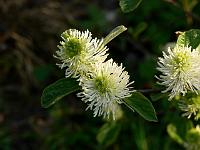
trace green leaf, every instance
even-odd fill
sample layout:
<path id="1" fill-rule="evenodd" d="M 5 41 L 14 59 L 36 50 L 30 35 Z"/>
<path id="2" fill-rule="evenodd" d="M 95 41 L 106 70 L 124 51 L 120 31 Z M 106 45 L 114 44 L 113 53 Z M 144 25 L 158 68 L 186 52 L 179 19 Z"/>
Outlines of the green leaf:
<path id="1" fill-rule="evenodd" d="M 143 0 L 120 0 L 119 4 L 121 8 L 121 10 L 125 13 L 126 13 L 130 12 L 134 10 L 139 6 L 142 1 Z"/>
<path id="2" fill-rule="evenodd" d="M 180 32 L 180 34 L 177 40 L 177 45 L 180 46 L 188 46 L 186 45 L 193 47 L 191 48 L 195 49 L 200 46 L 200 30 L 198 29 L 191 29 L 191 30 L 184 32 Z"/>
<path id="3" fill-rule="evenodd" d="M 135 143 L 136 143 L 137 147 L 136 149 L 139 150 L 147 150 L 149 149 L 147 134 L 146 134 L 147 132 L 146 127 L 144 121 L 145 120 L 141 120 L 142 119 L 138 120 L 138 121 L 131 124 L 131 128 L 133 133 L 134 133 L 133 135 Z M 138 134 L 135 134 L 136 133 Z"/>
<path id="4" fill-rule="evenodd" d="M 74 79 L 70 78 L 64 78 L 62 79 L 61 79 L 57 81 L 45 88 L 42 94 L 41 101 L 41 103 L 42 107 L 47 108 L 49 107 L 65 96 L 69 94 L 78 90 L 79 90 L 80 86 L 79 88 L 78 82 Z"/>
<path id="5" fill-rule="evenodd" d="M 164 93 L 154 93 L 150 95 L 152 101 L 156 101 L 160 100 L 164 98 L 167 98 L 168 96 L 168 94 Z"/>
<path id="6" fill-rule="evenodd" d="M 149 121 L 152 121 L 157 122 L 157 119 L 155 110 L 152 104 L 145 96 L 138 92 L 134 92 L 131 97 L 126 98 L 124 101 L 127 106 L 133 110 L 134 110 L 138 113 L 145 119 Z"/>
<path id="7" fill-rule="evenodd" d="M 112 122 L 105 123 L 100 129 L 98 134 L 97 135 L 97 141 L 102 145 L 106 147 L 111 145 L 112 144 L 116 141 L 117 137 L 119 134 L 121 128 L 121 124 L 112 121 Z"/>
<path id="8" fill-rule="evenodd" d="M 107 44 L 116 37 L 123 32 L 127 30 L 127 28 L 125 26 L 121 25 L 119 26 L 118 26 L 115 28 L 104 38 L 103 45 L 106 45 Z"/>

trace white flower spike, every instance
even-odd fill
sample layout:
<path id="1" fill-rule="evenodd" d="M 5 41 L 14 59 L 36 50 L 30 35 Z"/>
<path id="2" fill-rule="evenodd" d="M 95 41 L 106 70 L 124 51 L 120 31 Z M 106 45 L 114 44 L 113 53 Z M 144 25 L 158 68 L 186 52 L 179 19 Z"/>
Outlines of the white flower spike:
<path id="1" fill-rule="evenodd" d="M 131 87 L 127 87 L 133 83 L 134 82 L 129 82 L 129 77 L 128 72 L 124 71 L 124 68 L 122 68 L 122 65 L 119 66 L 111 59 L 103 63 L 96 63 L 94 69 L 95 67 L 95 71 L 90 75 L 90 78 L 84 77 L 83 76 L 80 80 L 81 87 L 82 85 L 83 92 L 77 94 L 78 97 L 82 97 L 82 101 L 90 103 L 86 109 L 89 109 L 94 111 L 94 117 L 103 115 L 104 119 L 105 117 L 109 118 L 111 116 L 115 121 L 115 118 L 116 112 L 119 106 L 118 104 L 121 104 L 123 98 L 131 96 Z"/>
<path id="2" fill-rule="evenodd" d="M 93 64 L 96 62 L 100 62 L 98 63 L 104 62 L 107 57 L 108 54 L 106 54 L 107 50 L 108 50 L 107 47 L 102 44 L 103 42 L 103 38 L 102 40 L 96 39 L 98 38 L 92 39 L 92 35 L 88 30 L 84 32 L 81 32 L 75 29 L 69 29 L 62 33 L 61 37 L 62 37 L 63 41 L 61 41 L 59 47 L 58 45 L 59 50 L 57 52 L 56 50 L 56 55 L 55 57 L 60 60 L 61 60 L 61 64 L 57 64 L 61 69 L 65 67 L 67 67 L 66 72 L 66 77 L 70 76 L 74 78 L 78 77 L 87 73 L 91 66 L 91 64 Z"/>
<path id="3" fill-rule="evenodd" d="M 169 46 L 167 53 L 163 52 L 163 58 L 158 58 L 158 65 L 157 70 L 158 70 L 163 74 L 159 76 L 161 77 L 156 77 L 162 82 L 158 83 L 167 87 L 168 88 L 162 92 L 171 92 L 169 96 L 170 101 L 175 95 L 181 94 L 184 96 L 187 92 L 189 90 L 198 94 L 200 90 L 200 52 L 197 50 L 187 46 L 185 47 L 181 47 L 177 46 L 173 49 L 172 50 Z"/>

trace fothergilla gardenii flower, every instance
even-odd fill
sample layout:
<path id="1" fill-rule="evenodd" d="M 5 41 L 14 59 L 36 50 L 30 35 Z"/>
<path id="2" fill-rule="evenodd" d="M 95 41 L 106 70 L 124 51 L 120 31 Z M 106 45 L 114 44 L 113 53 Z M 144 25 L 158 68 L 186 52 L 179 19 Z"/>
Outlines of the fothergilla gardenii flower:
<path id="1" fill-rule="evenodd" d="M 169 96 L 170 101 L 174 96 L 175 96 L 179 94 L 185 95 L 186 94 L 188 90 L 194 92 L 199 93 L 200 89 L 200 55 L 199 51 L 188 46 L 185 47 L 177 46 L 173 49 L 172 50 L 169 46 L 167 53 L 163 51 L 163 58 L 158 58 L 158 65 L 157 70 L 158 70 L 163 74 L 158 77 L 157 78 L 162 82 L 158 83 L 167 87 L 163 92 L 171 92 Z"/>
<path id="2" fill-rule="evenodd" d="M 67 67 L 65 75 L 68 77 L 70 76 L 74 78 L 78 77 L 87 73 L 91 66 L 91 64 L 93 64 L 97 62 L 102 63 L 100 62 L 104 62 L 107 57 L 108 54 L 106 54 L 107 50 L 108 50 L 107 47 L 102 44 L 103 43 L 103 39 L 100 40 L 96 38 L 93 39 L 91 34 L 88 30 L 83 32 L 79 31 L 75 29 L 69 29 L 62 33 L 61 37 L 62 37 L 63 41 L 61 41 L 59 46 L 58 47 L 59 49 L 56 53 L 55 57 L 61 61 L 61 62 L 57 64 L 60 68 L 64 68 Z"/>
<path id="3" fill-rule="evenodd" d="M 182 116 L 186 116 L 188 119 L 191 118 L 192 114 L 193 115 L 195 120 L 196 120 L 200 119 L 200 95 L 196 95 L 195 97 L 194 95 L 191 97 L 187 97 L 183 99 L 182 98 L 178 105 L 181 111 L 182 110 L 184 112 Z"/>
<path id="4" fill-rule="evenodd" d="M 105 117 L 109 118 L 111 116 L 114 120 L 115 118 L 116 109 L 118 108 L 118 104 L 120 104 L 123 102 L 122 99 L 131 96 L 131 87 L 127 87 L 133 83 L 134 82 L 129 82 L 129 77 L 128 72 L 124 71 L 122 64 L 119 66 L 111 59 L 103 63 L 96 63 L 94 68 L 95 68 L 94 72 L 92 73 L 91 74 L 89 78 L 85 77 L 81 77 L 80 80 L 80 84 L 82 87 L 83 91 L 77 94 L 78 97 L 82 97 L 82 101 L 90 103 L 86 109 L 89 109 L 94 111 L 94 117 L 103 115 L 105 119 Z"/>

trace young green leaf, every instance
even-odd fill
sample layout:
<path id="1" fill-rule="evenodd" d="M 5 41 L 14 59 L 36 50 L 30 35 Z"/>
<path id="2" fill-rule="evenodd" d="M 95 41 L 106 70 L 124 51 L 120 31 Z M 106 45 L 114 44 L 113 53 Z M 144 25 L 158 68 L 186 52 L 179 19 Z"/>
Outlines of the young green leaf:
<path id="1" fill-rule="evenodd" d="M 126 13 L 130 12 L 134 10 L 139 6 L 142 1 L 143 0 L 120 0 L 119 4 L 121 8 L 121 10 L 125 13 Z"/>
<path id="2" fill-rule="evenodd" d="M 126 105 L 130 108 L 134 110 L 138 113 L 145 119 L 149 121 L 153 121 L 156 122 L 157 120 L 156 113 L 154 108 L 152 104 L 145 96 L 138 92 L 134 92 L 131 97 L 126 98 L 124 101 Z"/>
<path id="3" fill-rule="evenodd" d="M 200 30 L 198 29 L 192 29 L 190 30 L 185 32 L 181 32 L 177 40 L 177 45 L 180 46 L 188 46 L 186 45 L 193 47 L 191 48 L 195 49 L 200 46 Z"/>
<path id="4" fill-rule="evenodd" d="M 200 52 L 200 43 L 199 45 L 196 49 Z"/>
<path id="5" fill-rule="evenodd" d="M 106 45 L 107 44 L 116 37 L 123 32 L 127 30 L 127 28 L 125 26 L 121 25 L 115 28 L 104 38 L 103 45 Z"/>
<path id="6" fill-rule="evenodd" d="M 182 139 L 177 133 L 177 129 L 176 128 L 173 124 L 169 124 L 167 127 L 167 131 L 170 137 L 178 143 L 181 144 L 183 144 L 184 141 Z"/>
<path id="7" fill-rule="evenodd" d="M 120 124 L 116 122 L 109 122 L 107 123 L 106 123 L 101 127 L 97 136 L 97 140 L 99 143 L 100 144 L 105 146 L 105 147 L 109 146 L 115 142 L 115 140 L 116 140 L 121 128 L 121 124 Z"/>
<path id="8" fill-rule="evenodd" d="M 49 107 L 65 96 L 71 93 L 76 91 L 80 88 L 77 81 L 75 79 L 69 78 L 64 78 L 62 79 L 61 79 L 55 82 L 44 89 L 43 94 L 42 92 L 41 103 L 42 107 L 47 108 Z"/>

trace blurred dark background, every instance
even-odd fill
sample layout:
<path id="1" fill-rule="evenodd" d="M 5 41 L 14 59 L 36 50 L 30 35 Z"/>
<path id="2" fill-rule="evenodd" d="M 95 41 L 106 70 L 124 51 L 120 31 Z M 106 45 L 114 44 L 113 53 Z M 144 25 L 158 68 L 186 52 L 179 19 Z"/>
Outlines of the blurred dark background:
<path id="1" fill-rule="evenodd" d="M 176 31 L 183 31 L 193 28 L 199 28 L 200 22 L 200 3 L 196 0 L 144 0 L 138 8 L 132 12 L 125 14 L 120 9 L 118 0 L 0 0 L 0 150 L 32 150 L 36 149 L 47 150 L 90 149 L 135 149 L 144 150 L 149 149 L 153 150 L 166 149 L 183 149 L 168 137 L 166 130 L 166 126 L 177 114 L 167 100 L 157 102 L 153 102 L 159 119 L 159 123 L 153 123 L 146 121 L 137 114 L 124 107 L 125 115 L 124 124 L 118 138 L 112 144 L 106 145 L 99 144 L 96 139 L 99 128 L 106 122 L 100 118 L 93 118 L 91 111 L 85 111 L 86 105 L 74 94 L 69 95 L 48 109 L 43 109 L 40 104 L 40 99 L 43 89 L 48 85 L 59 79 L 64 77 L 64 71 L 59 69 L 55 64 L 57 60 L 53 56 L 61 39 L 60 35 L 65 29 L 74 28 L 81 30 L 87 29 L 93 33 L 93 37 L 104 37 L 115 27 L 119 25 L 124 25 L 129 29 L 108 44 L 110 55 L 116 62 L 121 63 L 122 62 L 131 76 L 131 80 L 135 80 L 134 89 L 150 89 L 156 86 L 156 80 L 154 76 L 156 73 L 156 65 L 157 57 L 161 55 L 161 50 L 163 50 L 167 43 L 176 41 Z"/>

